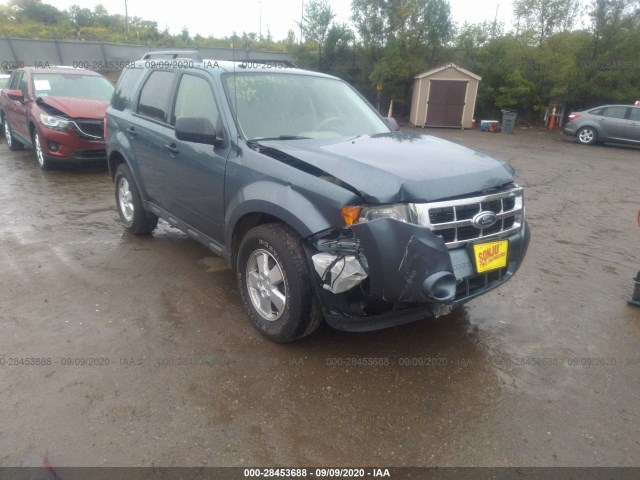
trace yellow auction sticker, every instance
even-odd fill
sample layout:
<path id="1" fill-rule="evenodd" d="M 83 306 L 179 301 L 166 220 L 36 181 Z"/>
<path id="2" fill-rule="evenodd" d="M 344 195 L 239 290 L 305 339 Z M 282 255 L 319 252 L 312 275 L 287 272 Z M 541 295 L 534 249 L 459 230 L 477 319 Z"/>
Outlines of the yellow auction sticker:
<path id="1" fill-rule="evenodd" d="M 506 240 L 497 241 L 477 244 L 473 245 L 476 269 L 477 273 L 482 273 L 488 271 L 505 267 L 507 265 L 508 241 Z"/>

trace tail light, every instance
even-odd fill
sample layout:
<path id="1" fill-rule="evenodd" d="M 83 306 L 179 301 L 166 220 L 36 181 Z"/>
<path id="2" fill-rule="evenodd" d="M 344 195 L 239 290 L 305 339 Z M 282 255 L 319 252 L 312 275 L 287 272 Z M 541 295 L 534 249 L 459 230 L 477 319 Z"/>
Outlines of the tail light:
<path id="1" fill-rule="evenodd" d="M 571 121 L 578 119 L 582 115 L 573 113 L 568 116 L 568 120 Z"/>

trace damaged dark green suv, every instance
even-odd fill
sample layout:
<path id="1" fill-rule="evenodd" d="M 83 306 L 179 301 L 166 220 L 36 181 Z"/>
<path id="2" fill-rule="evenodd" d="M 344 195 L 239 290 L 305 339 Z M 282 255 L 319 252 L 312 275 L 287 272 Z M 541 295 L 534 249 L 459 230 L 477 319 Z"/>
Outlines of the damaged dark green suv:
<path id="1" fill-rule="evenodd" d="M 509 165 L 441 139 L 395 131 L 349 84 L 330 76 L 277 64 L 206 61 L 193 54 L 164 52 L 145 58 L 123 72 L 107 112 L 106 125 L 108 158 L 119 215 L 126 229 L 133 234 L 151 234 L 160 217 L 228 260 L 235 271 L 243 302 L 254 325 L 270 339 L 284 343 L 312 333 L 324 319 L 335 328 L 353 331 L 374 330 L 444 313 L 504 283 L 516 272 L 527 250 L 529 234 L 524 217 L 523 190 L 514 183 L 514 171 Z"/>

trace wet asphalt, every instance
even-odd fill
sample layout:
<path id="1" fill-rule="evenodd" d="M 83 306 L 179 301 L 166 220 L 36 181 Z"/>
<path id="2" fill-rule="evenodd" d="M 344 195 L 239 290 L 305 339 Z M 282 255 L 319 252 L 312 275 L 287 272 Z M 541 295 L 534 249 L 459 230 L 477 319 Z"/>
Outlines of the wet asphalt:
<path id="1" fill-rule="evenodd" d="M 323 327 L 315 335 L 288 345 L 273 344 L 252 328 L 243 310 L 233 274 L 224 261 L 164 222 L 151 237 L 136 238 L 123 232 L 115 212 L 113 186 L 105 169 L 40 171 L 32 151 L 10 152 L 3 139 L 0 148 L 0 466 L 37 465 L 45 455 L 53 466 L 540 466 L 640 466 L 640 309 L 627 305 L 640 264 L 639 192 L 640 148 L 613 146 L 582 147 L 558 134 L 520 129 L 513 135 L 451 130 L 419 130 L 455 141 L 512 163 L 525 190 L 526 213 L 533 233 L 529 253 L 520 271 L 510 282 L 449 315 L 378 332 L 352 335 Z"/>

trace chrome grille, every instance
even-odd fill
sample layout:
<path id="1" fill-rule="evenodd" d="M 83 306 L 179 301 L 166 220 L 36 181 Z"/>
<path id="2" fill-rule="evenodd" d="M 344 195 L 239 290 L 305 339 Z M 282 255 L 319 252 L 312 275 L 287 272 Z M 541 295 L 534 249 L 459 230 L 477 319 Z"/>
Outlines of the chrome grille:
<path id="1" fill-rule="evenodd" d="M 103 140 L 103 122 L 98 120 L 75 120 L 73 122 L 79 135 L 83 138 L 94 140 Z"/>
<path id="2" fill-rule="evenodd" d="M 523 190 L 520 186 L 500 192 L 481 196 L 452 200 L 410 205 L 417 218 L 419 224 L 429 228 L 437 235 L 442 236 L 448 248 L 457 248 L 477 239 L 487 239 L 500 238 L 515 232 L 521 228 L 524 216 Z M 474 225 L 472 220 L 479 212 L 491 211 L 497 216 L 498 220 L 495 224 L 487 228 L 479 228 Z"/>

